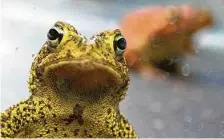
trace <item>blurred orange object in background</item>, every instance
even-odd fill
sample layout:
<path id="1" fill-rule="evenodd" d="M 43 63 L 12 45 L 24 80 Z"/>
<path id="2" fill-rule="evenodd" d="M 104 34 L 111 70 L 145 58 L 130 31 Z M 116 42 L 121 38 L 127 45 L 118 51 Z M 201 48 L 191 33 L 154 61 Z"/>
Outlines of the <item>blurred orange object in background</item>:
<path id="1" fill-rule="evenodd" d="M 203 28 L 213 24 L 213 17 L 209 10 L 201 8 L 196 8 L 191 5 L 184 4 L 180 5 L 157 6 L 147 7 L 128 13 L 124 16 L 120 22 L 120 27 L 123 34 L 127 41 L 127 49 L 125 55 L 128 65 L 130 69 L 141 73 L 145 77 L 149 79 L 151 77 L 163 77 L 166 75 L 170 75 L 170 73 L 175 73 L 172 75 L 182 75 L 181 69 L 183 62 L 174 62 L 178 59 L 184 59 L 188 55 L 194 55 L 196 54 L 192 43 L 193 39 L 193 34 Z"/>

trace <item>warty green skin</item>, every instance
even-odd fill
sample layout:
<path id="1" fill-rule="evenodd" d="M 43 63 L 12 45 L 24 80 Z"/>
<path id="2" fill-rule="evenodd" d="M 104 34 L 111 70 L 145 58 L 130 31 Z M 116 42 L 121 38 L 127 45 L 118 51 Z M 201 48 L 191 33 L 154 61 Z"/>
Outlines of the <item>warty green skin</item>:
<path id="1" fill-rule="evenodd" d="M 74 27 L 67 23 L 59 21 L 53 26 L 63 33 L 61 40 L 47 41 L 36 56 L 32 64 L 28 84 L 31 96 L 1 113 L 1 137 L 19 138 L 30 137 L 28 138 L 43 137 L 48 138 L 52 137 L 85 138 L 113 138 L 117 137 L 122 138 L 137 138 L 134 129 L 120 112 L 119 107 L 120 101 L 124 99 L 130 80 L 129 73 L 125 59 L 122 53 L 118 53 L 114 41 L 117 35 L 122 36 L 120 30 L 108 30 L 95 35 L 91 39 L 92 43 L 88 43 L 87 39 L 80 34 Z"/>

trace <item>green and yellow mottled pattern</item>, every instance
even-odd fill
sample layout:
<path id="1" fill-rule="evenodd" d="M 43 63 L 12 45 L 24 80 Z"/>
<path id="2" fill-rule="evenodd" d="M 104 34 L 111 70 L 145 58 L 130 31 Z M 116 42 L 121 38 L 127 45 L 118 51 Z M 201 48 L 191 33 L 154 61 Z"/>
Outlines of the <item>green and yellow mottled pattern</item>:
<path id="1" fill-rule="evenodd" d="M 48 34 L 48 39 L 35 58 L 32 64 L 30 72 L 30 77 L 28 83 L 31 96 L 25 100 L 9 108 L 1 114 L 1 137 L 6 138 L 23 138 L 27 137 L 32 138 L 40 137 L 51 138 L 55 137 L 72 138 L 112 138 L 116 137 L 121 138 L 137 138 L 133 128 L 119 111 L 119 102 L 125 97 L 130 81 L 129 73 L 125 59 L 123 56 L 124 49 L 119 46 L 123 37 L 119 29 L 105 31 L 94 36 L 89 41 L 84 37 L 72 26 L 58 20 Z"/>

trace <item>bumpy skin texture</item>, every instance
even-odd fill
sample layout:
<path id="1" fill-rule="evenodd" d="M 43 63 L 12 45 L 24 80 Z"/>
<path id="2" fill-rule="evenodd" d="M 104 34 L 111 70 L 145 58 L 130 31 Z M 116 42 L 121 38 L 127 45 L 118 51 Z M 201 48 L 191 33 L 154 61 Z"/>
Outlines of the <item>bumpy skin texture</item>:
<path id="1" fill-rule="evenodd" d="M 184 5 L 174 6 L 159 6 L 147 7 L 125 14 L 120 23 L 121 30 L 127 41 L 127 49 L 125 52 L 125 57 L 127 60 L 128 65 L 131 70 L 136 71 L 142 73 L 145 77 L 145 73 L 147 73 L 153 77 L 163 77 L 167 74 L 173 73 L 173 75 L 182 75 L 181 69 L 184 59 L 188 56 L 195 56 L 196 54 L 192 44 L 192 37 L 194 33 L 203 28 L 213 24 L 213 19 L 211 13 L 206 9 L 199 8 L 195 8 L 190 5 Z"/>
<path id="2" fill-rule="evenodd" d="M 45 43 L 35 58 L 31 66 L 29 82 L 28 82 L 30 91 L 32 94 L 29 98 L 9 108 L 1 114 L 1 137 L 15 137 L 19 138 L 24 137 L 73 137 L 77 138 L 84 137 L 86 138 L 97 137 L 111 138 L 116 137 L 137 138 L 133 128 L 119 111 L 119 102 L 125 97 L 128 87 L 130 79 L 126 62 L 122 51 L 118 48 L 118 44 L 119 37 L 122 38 L 121 32 L 117 29 L 103 32 L 93 36 L 89 42 L 72 26 L 59 20 L 54 26 L 57 32 L 64 35 L 58 35 L 54 29 L 48 32 L 48 36 L 49 40 Z"/>

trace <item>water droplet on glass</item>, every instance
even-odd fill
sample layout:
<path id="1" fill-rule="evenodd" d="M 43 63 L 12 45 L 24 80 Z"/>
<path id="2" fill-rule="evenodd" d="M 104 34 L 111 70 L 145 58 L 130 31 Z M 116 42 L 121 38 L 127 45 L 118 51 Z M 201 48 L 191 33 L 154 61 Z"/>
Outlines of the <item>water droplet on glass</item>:
<path id="1" fill-rule="evenodd" d="M 147 100 L 151 101 L 149 100 L 151 100 L 151 96 L 147 96 Z"/>
<path id="2" fill-rule="evenodd" d="M 212 72 L 212 71 L 213 70 L 209 69 L 206 74 L 207 78 Z"/>
<path id="3" fill-rule="evenodd" d="M 184 125 L 184 131 L 189 131 L 190 127 L 190 123 L 185 121 L 183 127 Z"/>
<path id="4" fill-rule="evenodd" d="M 204 129 L 204 124 L 202 122 L 198 124 L 198 131 L 202 131 L 203 127 Z"/>
<path id="5" fill-rule="evenodd" d="M 217 95 L 219 99 L 224 99 L 224 93 L 218 92 L 217 91 Z"/>
<path id="6" fill-rule="evenodd" d="M 182 69 L 182 74 L 185 76 L 189 76 L 191 72 L 190 65 L 189 64 L 185 64 L 184 66 L 183 64 L 181 71 Z"/>
<path id="7" fill-rule="evenodd" d="M 163 121 L 160 119 L 155 119 L 154 122 L 154 128 L 159 129 L 157 130 L 162 130 L 164 127 L 164 121 Z"/>
<path id="8" fill-rule="evenodd" d="M 187 115 L 184 119 L 184 131 L 189 131 L 191 122 L 192 120 L 192 118 L 188 116 Z"/>
<path id="9" fill-rule="evenodd" d="M 224 130 L 220 132 L 220 135 L 224 136 Z"/>
<path id="10" fill-rule="evenodd" d="M 194 47 L 194 50 L 197 55 L 200 51 L 199 49 Z"/>
<path id="11" fill-rule="evenodd" d="M 171 65 L 175 63 L 176 61 L 175 62 L 176 58 L 173 56 L 171 57 L 167 57 L 167 60 L 170 60 L 168 64 L 169 65 Z"/>
<path id="12" fill-rule="evenodd" d="M 16 47 L 16 51 L 20 50 L 19 49 L 19 47 Z"/>
<path id="13" fill-rule="evenodd" d="M 184 118 L 184 121 L 186 121 L 190 123 L 191 123 L 192 119 L 191 117 L 187 116 Z"/>

